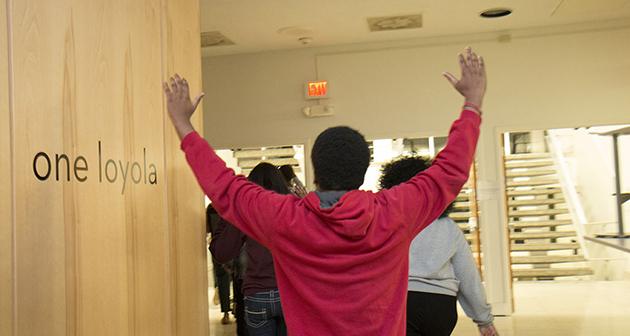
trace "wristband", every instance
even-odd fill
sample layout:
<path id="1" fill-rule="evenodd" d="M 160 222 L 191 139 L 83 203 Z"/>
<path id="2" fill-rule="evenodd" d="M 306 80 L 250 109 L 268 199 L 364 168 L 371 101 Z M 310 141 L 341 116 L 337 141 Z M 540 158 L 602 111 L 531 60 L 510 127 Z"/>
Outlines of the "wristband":
<path id="1" fill-rule="evenodd" d="M 481 111 L 481 108 L 475 104 L 471 103 L 466 101 L 464 104 L 464 106 L 466 106 L 474 108 L 480 111 Z"/>
<path id="2" fill-rule="evenodd" d="M 478 114 L 480 115 L 482 114 L 482 110 L 476 105 L 468 102 L 465 102 L 463 107 L 464 109 L 471 108 L 476 112 L 480 113 Z"/>

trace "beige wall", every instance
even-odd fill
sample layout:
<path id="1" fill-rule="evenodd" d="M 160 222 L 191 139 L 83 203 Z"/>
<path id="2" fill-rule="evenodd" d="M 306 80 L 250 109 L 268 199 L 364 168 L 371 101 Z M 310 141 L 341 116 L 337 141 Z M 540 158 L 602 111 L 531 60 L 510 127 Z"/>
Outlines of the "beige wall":
<path id="1" fill-rule="evenodd" d="M 498 42 L 494 35 L 469 36 L 362 46 L 348 46 L 204 58 L 204 88 L 206 92 L 205 119 L 207 137 L 218 147 L 256 146 L 302 142 L 313 138 L 324 128 L 331 125 L 348 124 L 358 128 L 369 138 L 424 134 L 445 134 L 461 103 L 461 99 L 441 76 L 441 71 L 457 71 L 456 55 L 465 46 L 470 44 L 486 57 L 490 79 L 483 124 L 487 128 L 541 129 L 582 125 L 613 124 L 629 120 L 630 60 L 626 55 L 630 52 L 630 24 L 622 23 L 611 24 L 570 26 L 554 29 L 514 32 L 511 42 Z M 334 105 L 337 113 L 333 118 L 307 119 L 301 113 L 301 108 L 310 104 L 303 99 L 303 84 L 318 77 L 330 81 L 330 104 Z"/>
<path id="2" fill-rule="evenodd" d="M 369 138 L 407 137 L 446 134 L 462 103 L 461 99 L 441 76 L 442 71 L 457 71 L 456 54 L 467 45 L 471 45 L 486 58 L 490 78 L 481 137 L 477 151 L 481 237 L 483 244 L 486 286 L 496 314 L 508 314 L 512 311 L 511 280 L 509 268 L 508 247 L 501 156 L 501 133 L 505 131 L 542 129 L 588 125 L 627 123 L 630 117 L 630 24 L 618 21 L 549 28 L 514 31 L 507 42 L 499 42 L 498 34 L 488 34 L 361 45 L 354 45 L 205 58 L 203 62 L 204 77 L 206 138 L 217 148 L 251 147 L 290 144 L 305 144 L 308 162 L 309 147 L 319 132 L 332 125 L 346 124 L 359 129 Z M 303 107 L 314 103 L 303 99 L 304 82 L 320 78 L 329 81 L 330 104 L 335 106 L 336 116 L 308 120 L 300 113 Z"/>
<path id="3" fill-rule="evenodd" d="M 573 176 L 587 219 L 589 223 L 599 223 L 604 222 L 610 224 L 605 226 L 610 232 L 617 232 L 617 211 L 615 195 L 615 179 L 613 142 L 611 136 L 603 136 L 592 134 L 594 132 L 603 132 L 606 128 L 592 128 L 588 129 L 563 129 L 554 131 L 563 147 L 568 158 Z M 618 151 L 620 162 L 620 179 L 622 192 L 630 190 L 630 172 L 628 160 L 630 160 L 630 136 L 621 136 L 618 140 Z M 625 223 L 630 222 L 630 207 L 627 203 L 623 206 Z M 601 224 L 596 226 L 595 230 L 604 230 Z M 630 223 L 625 226 L 630 229 Z"/>
<path id="4" fill-rule="evenodd" d="M 9 32 L 2 31 L 1 48 L 11 47 L 9 77 L 6 73 L 6 49 L 1 49 L 0 73 L 3 80 L 10 78 L 10 91 L 0 83 L 1 103 L 5 104 L 5 94 L 11 93 L 12 159 L 5 161 L 8 130 L 4 125 L 9 116 L 4 105 L 0 106 L 2 122 L 2 185 L 14 185 L 14 220 L 10 220 L 10 191 L 2 190 L 2 300 L 0 326 L 14 326 L 13 335 L 208 335 L 207 290 L 205 272 L 205 242 L 202 198 L 178 148 L 178 142 L 166 118 L 160 82 L 176 69 L 188 77 L 192 87 L 200 87 L 198 2 L 194 0 L 96 1 L 9 1 Z M 33 168 L 34 157 L 42 151 L 51 159 L 51 173 L 47 180 L 37 180 Z M 66 161 L 55 159 L 62 154 L 68 156 L 69 166 L 87 167 L 87 171 L 66 172 Z M 37 172 L 43 176 L 48 171 L 45 158 L 41 155 L 37 162 Z M 13 163 L 13 179 L 5 181 L 10 174 L 5 162 Z M 11 330 L 1 329 L 2 335 L 12 335 Z M 194 122 L 201 128 L 200 115 Z M 60 167 L 57 181 L 56 160 Z M 116 165 L 106 164 L 110 158 Z"/>

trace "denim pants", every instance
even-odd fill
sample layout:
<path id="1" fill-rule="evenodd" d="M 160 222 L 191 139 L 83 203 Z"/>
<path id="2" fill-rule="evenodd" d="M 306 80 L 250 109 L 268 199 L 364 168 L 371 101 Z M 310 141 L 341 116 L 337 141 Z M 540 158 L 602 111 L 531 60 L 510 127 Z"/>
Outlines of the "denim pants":
<path id="1" fill-rule="evenodd" d="M 250 336 L 285 336 L 287 333 L 279 295 L 279 291 L 277 289 L 258 293 L 251 296 L 245 296 L 245 318 L 248 330 Z"/>

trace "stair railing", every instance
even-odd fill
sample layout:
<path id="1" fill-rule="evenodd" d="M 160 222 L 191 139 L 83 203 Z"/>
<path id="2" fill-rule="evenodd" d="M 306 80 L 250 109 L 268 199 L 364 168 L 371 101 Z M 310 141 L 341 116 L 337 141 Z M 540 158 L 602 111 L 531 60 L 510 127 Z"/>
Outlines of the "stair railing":
<path id="1" fill-rule="evenodd" d="M 584 256 L 588 261 L 589 257 L 588 249 L 585 246 L 585 226 L 588 222 L 581 200 L 576 189 L 576 185 L 571 177 L 569 168 L 564 154 L 562 148 L 561 143 L 557 136 L 552 129 L 547 132 L 546 140 L 556 166 L 560 184 L 563 192 L 566 197 L 566 202 L 577 234 L 578 242 Z"/>

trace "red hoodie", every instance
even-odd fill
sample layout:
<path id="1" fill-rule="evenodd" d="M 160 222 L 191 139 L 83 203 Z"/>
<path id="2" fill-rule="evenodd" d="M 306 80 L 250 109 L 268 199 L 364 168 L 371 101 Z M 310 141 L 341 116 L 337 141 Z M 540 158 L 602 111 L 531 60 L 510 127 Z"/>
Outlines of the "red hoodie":
<path id="1" fill-rule="evenodd" d="M 405 183 L 377 193 L 355 190 L 347 193 L 331 208 L 321 209 L 319 197 L 313 192 L 303 199 L 290 195 L 280 195 L 262 188 L 241 176 L 236 176 L 197 133 L 190 133 L 183 139 L 181 147 L 202 188 L 212 201 L 218 213 L 245 233 L 265 246 L 272 252 L 284 315 L 290 335 L 381 335 L 388 336 L 405 334 L 405 326 L 409 247 L 411 241 L 419 232 L 440 215 L 449 203 L 453 201 L 467 180 L 479 133 L 480 117 L 473 111 L 463 111 L 460 118 L 452 125 L 447 145 L 439 154 L 431 167 Z"/>

